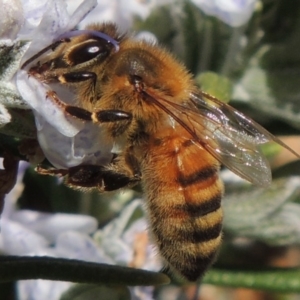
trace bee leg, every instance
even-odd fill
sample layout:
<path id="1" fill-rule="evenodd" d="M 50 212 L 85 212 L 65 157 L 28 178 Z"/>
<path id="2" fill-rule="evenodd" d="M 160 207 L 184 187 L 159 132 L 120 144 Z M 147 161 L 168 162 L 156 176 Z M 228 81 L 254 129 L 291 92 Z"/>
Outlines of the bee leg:
<path id="1" fill-rule="evenodd" d="M 54 169 L 56 168 L 45 169 L 40 166 L 37 167 L 36 170 L 39 174 L 44 175 L 56 176 L 60 177 L 64 177 L 64 182 L 69 186 L 75 189 L 83 189 L 85 190 L 97 188 L 96 189 L 101 192 L 112 191 L 122 188 L 127 187 L 132 187 L 138 183 L 141 179 L 139 175 L 130 175 L 126 172 L 122 172 L 115 166 L 111 166 L 109 165 L 105 167 L 104 166 L 86 165 L 79 165 L 81 166 L 72 167 L 68 169 Z"/>
<path id="2" fill-rule="evenodd" d="M 48 168 L 47 169 L 42 167 L 43 166 L 39 165 L 35 168 L 35 170 L 38 174 L 45 175 L 55 176 L 62 177 L 67 176 L 69 172 L 68 169 L 64 169 Z"/>
<path id="3" fill-rule="evenodd" d="M 97 74 L 93 72 L 85 71 L 79 71 L 75 72 L 70 72 L 61 74 L 57 79 L 61 83 L 63 84 L 70 83 L 68 84 L 77 83 L 90 80 L 91 82 L 91 94 L 94 95 L 95 95 L 96 84 L 97 80 Z"/>
<path id="4" fill-rule="evenodd" d="M 74 167 L 70 170 L 67 178 L 66 183 L 72 187 L 96 187 L 100 192 L 111 191 L 126 187 L 132 187 L 136 185 L 141 181 L 141 177 L 138 160 L 134 155 L 129 147 L 122 155 L 114 157 L 113 161 L 109 164 L 105 166 L 82 166 Z"/>
<path id="5" fill-rule="evenodd" d="M 55 175 L 61 177 L 65 177 L 65 183 L 72 188 L 86 190 L 95 188 L 101 192 L 111 191 L 126 187 L 133 187 L 141 181 L 141 176 L 138 162 L 134 155 L 130 152 L 125 152 L 125 155 L 116 156 L 111 163 L 105 166 L 87 165 L 83 165 L 72 167 L 68 169 L 44 169 L 39 166 L 36 169 L 37 172 L 44 175 Z"/>
<path id="6" fill-rule="evenodd" d="M 76 188 L 97 188 L 97 190 L 101 192 L 112 191 L 122 188 L 127 187 L 131 187 L 137 184 L 141 180 L 139 176 L 137 175 L 130 176 L 127 172 L 122 172 L 126 170 L 119 170 L 121 169 L 116 170 L 116 167 L 106 166 L 84 165 L 79 166 L 70 168 L 68 174 L 66 178 L 65 183 L 71 187 Z"/>
<path id="7" fill-rule="evenodd" d="M 82 166 L 74 167 L 70 169 L 67 177 L 65 183 L 71 187 L 76 188 L 97 188 L 101 192 L 115 191 L 121 188 L 127 187 L 131 187 L 135 185 L 140 181 L 140 177 L 136 175 L 131 177 L 124 173 L 117 171 L 113 170 L 108 167 L 88 165 L 84 165 Z"/>
<path id="8" fill-rule="evenodd" d="M 28 72 L 29 75 L 34 77 L 41 81 L 48 83 L 58 82 L 62 84 L 71 83 L 69 84 L 90 80 L 92 81 L 94 86 L 95 86 L 97 80 L 97 76 L 96 73 L 88 71 L 66 72 L 62 72 L 52 71 L 48 69 L 52 66 L 48 63 L 43 63 L 45 64 L 35 66 L 31 68 Z"/>
<path id="9" fill-rule="evenodd" d="M 96 79 L 97 81 L 97 76 L 94 72 L 84 71 L 79 71 L 77 72 L 71 72 L 65 73 L 59 76 L 58 79 L 62 84 L 67 83 L 75 83 L 84 81 L 88 80 L 92 80 L 95 87 Z"/>
<path id="10" fill-rule="evenodd" d="M 113 190 L 124 187 L 132 187 L 138 184 L 141 180 L 140 164 L 139 164 L 138 160 L 134 154 L 133 155 L 132 146 L 124 151 L 121 155 L 115 157 L 112 162 L 105 167 L 105 191 Z M 116 183 L 120 186 L 116 188 Z M 123 186 L 119 185 L 123 183 Z"/>
<path id="11" fill-rule="evenodd" d="M 119 110 L 104 110 L 95 112 L 91 112 L 87 110 L 80 107 L 69 105 L 58 98 L 57 94 L 53 91 L 47 91 L 47 98 L 49 98 L 59 107 L 69 115 L 83 121 L 91 121 L 95 123 L 100 123 L 115 122 L 127 120 L 127 121 L 131 121 L 133 115 L 130 113 Z"/>

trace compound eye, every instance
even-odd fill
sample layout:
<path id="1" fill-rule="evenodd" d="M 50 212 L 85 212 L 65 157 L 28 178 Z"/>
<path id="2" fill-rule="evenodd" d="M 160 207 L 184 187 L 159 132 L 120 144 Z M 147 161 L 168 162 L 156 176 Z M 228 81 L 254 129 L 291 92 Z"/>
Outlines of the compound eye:
<path id="1" fill-rule="evenodd" d="M 105 40 L 90 40 L 82 43 L 77 46 L 71 50 L 68 56 L 68 60 L 71 65 L 75 65 L 83 63 L 93 59 L 97 57 L 102 58 L 104 58 L 108 56 L 110 51 L 112 48 L 111 44 L 109 43 Z"/>

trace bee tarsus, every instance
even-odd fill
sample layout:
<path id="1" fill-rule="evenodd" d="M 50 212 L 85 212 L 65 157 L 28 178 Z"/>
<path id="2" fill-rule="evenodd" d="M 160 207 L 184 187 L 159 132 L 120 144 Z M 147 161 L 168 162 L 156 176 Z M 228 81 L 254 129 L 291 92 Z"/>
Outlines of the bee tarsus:
<path id="1" fill-rule="evenodd" d="M 77 72 L 71 72 L 60 75 L 59 80 L 62 83 L 73 83 L 85 81 L 90 80 L 92 80 L 94 85 L 95 85 L 97 79 L 97 75 L 93 72 L 83 71 L 79 71 Z"/>

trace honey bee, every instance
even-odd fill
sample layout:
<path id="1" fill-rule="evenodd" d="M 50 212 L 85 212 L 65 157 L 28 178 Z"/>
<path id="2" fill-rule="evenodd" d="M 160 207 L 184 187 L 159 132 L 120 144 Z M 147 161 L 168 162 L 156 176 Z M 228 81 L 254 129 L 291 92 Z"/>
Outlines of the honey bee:
<path id="1" fill-rule="evenodd" d="M 221 163 L 246 180 L 261 186 L 267 186 L 271 180 L 270 169 L 258 146 L 269 141 L 275 141 L 295 154 L 291 149 L 259 125 L 235 109 L 200 90 L 195 84 L 190 73 L 167 51 L 155 44 L 136 40 L 129 36 L 119 34 L 116 25 L 109 23 L 88 26 L 85 30 L 66 33 L 26 62 L 21 68 L 25 69 L 29 65 L 28 74 L 46 84 L 55 83 L 72 88 L 78 104 L 74 105 L 67 104 L 53 90 L 47 91 L 47 97 L 67 115 L 84 122 L 91 122 L 98 125 L 104 133 L 103 143 L 109 141 L 118 145 L 119 151 L 113 154 L 110 162 L 103 165 L 83 164 L 66 169 L 39 170 L 47 174 L 58 174 L 66 176 L 66 183 L 70 186 L 83 189 L 96 188 L 101 192 L 110 191 L 142 183 L 150 224 L 151 233 L 161 255 L 169 269 L 191 281 L 195 281 L 200 278 L 215 259 L 222 240 L 222 217 L 221 200 L 223 196 L 223 184 L 218 175 Z"/>

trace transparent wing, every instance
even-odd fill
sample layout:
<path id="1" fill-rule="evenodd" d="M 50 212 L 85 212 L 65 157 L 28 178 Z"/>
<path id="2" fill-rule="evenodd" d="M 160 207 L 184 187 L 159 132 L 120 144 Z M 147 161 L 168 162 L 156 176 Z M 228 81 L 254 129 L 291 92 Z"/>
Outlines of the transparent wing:
<path id="1" fill-rule="evenodd" d="M 268 162 L 257 146 L 277 139 L 258 124 L 230 106 L 213 98 L 207 100 L 200 94 L 192 93 L 191 100 L 197 109 L 199 114 L 203 117 L 203 124 L 205 128 L 203 133 L 197 132 L 201 139 L 205 138 L 205 143 L 204 148 L 231 170 L 243 178 L 255 184 L 262 186 L 268 186 L 271 182 L 271 171 Z M 193 121 L 197 122 L 195 118 L 195 113 L 191 111 Z"/>
<path id="2" fill-rule="evenodd" d="M 267 142 L 274 141 L 286 148 L 299 157 L 299 155 L 257 123 L 244 115 L 230 106 L 203 92 L 199 91 L 190 93 L 190 98 L 185 103 L 180 105 L 174 102 L 169 98 L 163 98 L 156 94 L 154 90 L 149 90 L 148 95 L 154 103 L 161 108 L 173 119 L 187 130 L 191 134 L 193 141 L 201 147 L 205 149 L 219 161 L 225 165 L 231 170 L 243 178 L 259 186 L 268 186 L 271 182 L 271 171 L 268 162 L 260 150 L 258 146 Z"/>

